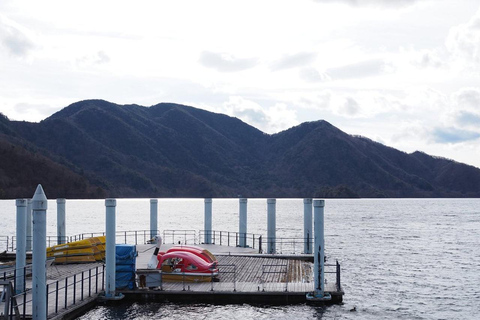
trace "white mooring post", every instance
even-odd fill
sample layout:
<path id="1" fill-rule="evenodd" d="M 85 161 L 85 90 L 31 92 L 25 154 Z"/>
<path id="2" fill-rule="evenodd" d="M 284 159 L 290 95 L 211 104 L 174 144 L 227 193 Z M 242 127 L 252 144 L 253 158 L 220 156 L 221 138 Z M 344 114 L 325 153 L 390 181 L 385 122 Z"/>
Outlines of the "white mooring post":
<path id="1" fill-rule="evenodd" d="M 56 200 L 57 206 L 57 242 L 58 244 L 62 244 L 66 243 L 66 199 L 62 198 L 60 198 Z"/>
<path id="2" fill-rule="evenodd" d="M 314 218 L 314 280 L 315 286 L 313 294 L 307 294 L 307 299 L 314 301 L 321 301 L 330 300 L 331 298 L 330 294 L 325 294 L 324 289 L 324 258 L 325 260 L 324 251 L 324 212 L 325 200 L 313 200 Z"/>
<path id="3" fill-rule="evenodd" d="M 312 252 L 312 244 L 311 244 L 313 239 L 312 220 L 312 200 L 311 198 L 307 198 L 303 200 L 304 204 L 304 253 L 307 254 L 311 254 Z"/>
<path id="4" fill-rule="evenodd" d="M 17 199 L 16 202 L 16 257 L 15 290 L 15 294 L 21 293 L 25 291 L 25 277 L 26 255 L 26 219 L 27 199 Z"/>
<path id="5" fill-rule="evenodd" d="M 46 289 L 46 213 L 48 206 L 48 202 L 42 186 L 39 184 L 32 199 L 33 233 L 32 273 L 32 306 L 33 304 L 32 314 L 34 320 L 43 320 L 47 318 L 47 311 L 46 298 L 47 294 Z"/>
<path id="6" fill-rule="evenodd" d="M 150 199 L 150 236 L 152 240 L 157 234 L 158 224 L 158 200 L 156 199 Z"/>
<path id="7" fill-rule="evenodd" d="M 116 289 L 115 279 L 116 257 L 115 249 L 116 247 L 116 240 L 115 236 L 116 230 L 116 199 L 105 199 L 106 213 L 106 274 L 105 299 L 114 298 Z"/>
<path id="8" fill-rule="evenodd" d="M 276 199 L 267 199 L 267 223 L 268 221 L 267 228 L 267 253 L 272 254 L 276 253 Z"/>
<path id="9" fill-rule="evenodd" d="M 32 199 L 27 199 L 27 207 L 26 226 L 26 251 L 32 251 L 32 230 L 33 226 L 32 221 Z"/>
<path id="10" fill-rule="evenodd" d="M 240 198 L 239 201 L 239 246 L 242 247 L 247 247 L 247 240 L 246 242 L 247 236 L 247 199 L 245 198 Z"/>
<path id="11" fill-rule="evenodd" d="M 207 244 L 212 244 L 212 199 L 210 198 L 205 198 L 204 201 L 204 243 Z"/>

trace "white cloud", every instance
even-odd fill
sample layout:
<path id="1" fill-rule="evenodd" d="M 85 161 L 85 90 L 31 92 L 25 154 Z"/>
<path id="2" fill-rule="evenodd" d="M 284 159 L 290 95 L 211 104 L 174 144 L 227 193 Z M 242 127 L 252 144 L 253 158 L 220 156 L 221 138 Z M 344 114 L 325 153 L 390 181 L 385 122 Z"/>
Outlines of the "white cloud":
<path id="1" fill-rule="evenodd" d="M 22 58 L 27 56 L 35 47 L 35 45 L 28 34 L 28 30 L 14 22 L 1 15 L 0 16 L 0 42 L 2 47 L 11 55 Z"/>
<path id="2" fill-rule="evenodd" d="M 221 72 L 233 72 L 240 71 L 252 68 L 257 64 L 257 59 L 253 58 L 237 58 L 229 54 L 223 53 L 216 53 L 208 51 L 203 51 L 200 55 L 199 61 L 203 66 L 214 69 Z"/>
<path id="3" fill-rule="evenodd" d="M 478 74 L 480 71 L 480 9 L 470 20 L 469 22 L 453 27 L 450 31 L 446 41 L 446 46 L 454 56 L 457 62 L 461 67 L 466 68 L 472 67 L 475 69 L 472 71 Z"/>
<path id="4" fill-rule="evenodd" d="M 231 96 L 228 101 L 225 102 L 221 108 L 221 112 L 236 117 L 249 124 L 261 130 L 266 133 L 275 133 L 299 124 L 295 110 L 288 107 L 286 104 L 278 103 L 267 108 L 261 106 L 257 103 L 237 96 Z"/>

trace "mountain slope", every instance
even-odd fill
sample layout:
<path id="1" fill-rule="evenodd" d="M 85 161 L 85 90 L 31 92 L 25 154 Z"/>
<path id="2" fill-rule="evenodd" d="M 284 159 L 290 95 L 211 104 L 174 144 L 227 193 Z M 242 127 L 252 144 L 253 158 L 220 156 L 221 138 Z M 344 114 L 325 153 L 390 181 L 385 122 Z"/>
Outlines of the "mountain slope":
<path id="1" fill-rule="evenodd" d="M 93 186 L 103 188 L 109 197 L 233 197 L 240 195 L 251 197 L 426 197 L 480 197 L 480 169 L 444 159 L 435 158 L 419 152 L 408 154 L 361 137 L 348 135 L 325 121 L 308 122 L 274 135 L 268 135 L 235 118 L 177 104 L 163 103 L 150 107 L 134 105 L 119 105 L 100 100 L 88 100 L 74 103 L 39 123 L 16 122 L 0 119 L 0 129 L 5 135 L 26 141 L 54 161 L 65 163 L 71 168 L 78 168 Z"/>

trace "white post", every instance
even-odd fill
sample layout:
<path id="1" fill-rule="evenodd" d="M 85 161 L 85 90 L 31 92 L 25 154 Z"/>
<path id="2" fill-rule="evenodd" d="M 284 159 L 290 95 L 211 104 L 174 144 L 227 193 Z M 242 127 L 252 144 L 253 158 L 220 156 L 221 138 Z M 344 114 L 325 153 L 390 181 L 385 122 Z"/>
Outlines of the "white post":
<path id="1" fill-rule="evenodd" d="M 105 298 L 113 298 L 115 295 L 116 286 L 115 288 L 115 276 L 116 258 L 115 254 L 116 242 L 115 234 L 116 230 L 116 199 L 105 199 L 106 213 L 106 275 Z"/>
<path id="2" fill-rule="evenodd" d="M 307 254 L 311 254 L 312 252 L 312 247 L 311 245 L 313 237 L 312 226 L 312 200 L 311 198 L 307 198 L 303 200 L 304 204 L 304 253 Z"/>
<path id="3" fill-rule="evenodd" d="M 247 234 L 247 199 L 245 198 L 240 198 L 239 201 L 239 246 L 242 247 L 247 247 L 247 240 L 246 242 Z"/>
<path id="4" fill-rule="evenodd" d="M 212 244 L 212 199 L 210 198 L 205 198 L 204 201 L 204 243 L 207 244 Z"/>
<path id="5" fill-rule="evenodd" d="M 157 234 L 158 224 L 158 200 L 156 199 L 150 199 L 150 236 L 152 240 Z"/>
<path id="6" fill-rule="evenodd" d="M 267 253 L 272 254 L 276 253 L 276 199 L 267 199 L 267 223 L 268 221 L 267 228 Z"/>
<path id="7" fill-rule="evenodd" d="M 38 185 L 32 200 L 33 232 L 32 277 L 32 295 L 33 305 L 32 314 L 34 320 L 42 320 L 47 318 L 47 311 L 46 298 L 47 294 L 46 289 L 46 213 L 48 205 L 46 196 L 41 185 Z"/>
<path id="8" fill-rule="evenodd" d="M 17 199 L 16 202 L 16 262 L 15 293 L 17 294 L 21 293 L 25 291 L 25 277 L 26 255 L 26 219 L 27 199 Z"/>
<path id="9" fill-rule="evenodd" d="M 33 226 L 32 221 L 32 199 L 28 199 L 27 202 L 27 207 L 26 226 L 26 251 L 32 251 L 32 230 Z"/>
<path id="10" fill-rule="evenodd" d="M 317 297 L 324 297 L 324 210 L 325 200 L 313 200 L 314 216 L 314 226 L 315 230 L 314 237 L 314 274 L 315 286 L 314 295 Z"/>
<path id="11" fill-rule="evenodd" d="M 66 209 L 65 211 L 66 203 L 66 199 L 62 198 L 60 198 L 56 200 L 57 204 L 57 242 L 58 244 L 62 244 L 66 243 Z"/>

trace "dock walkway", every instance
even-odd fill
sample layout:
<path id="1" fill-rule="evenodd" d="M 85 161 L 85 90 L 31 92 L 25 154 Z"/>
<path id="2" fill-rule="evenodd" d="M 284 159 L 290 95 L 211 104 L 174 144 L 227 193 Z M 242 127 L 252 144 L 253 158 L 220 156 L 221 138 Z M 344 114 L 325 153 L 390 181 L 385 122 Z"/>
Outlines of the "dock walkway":
<path id="1" fill-rule="evenodd" d="M 168 301 L 189 302 L 196 301 L 210 303 L 269 303 L 276 304 L 306 302 L 306 292 L 312 292 L 314 288 L 312 255 L 274 255 L 258 254 L 256 249 L 201 244 L 218 258 L 220 282 L 205 282 L 201 283 L 185 282 L 163 282 L 161 287 L 149 288 L 136 288 L 132 290 L 117 290 L 125 295 L 125 300 L 140 301 Z M 71 319 L 94 306 L 98 296 L 104 289 L 104 263 L 89 263 L 88 264 L 52 265 L 47 268 L 47 306 L 48 319 Z M 16 297 L 16 307 L 11 309 L 9 313 L 17 313 L 20 319 L 30 319 L 32 314 L 32 283 L 31 275 L 26 278 L 26 292 Z M 136 269 L 145 269 L 154 251 L 155 245 L 137 245 Z M 341 303 L 344 292 L 336 284 L 336 276 L 327 273 L 325 291 L 332 295 L 332 303 Z M 0 302 L 0 316 L 3 312 L 5 303 Z M 165 251 L 173 245 L 162 245 L 161 250 Z"/>

